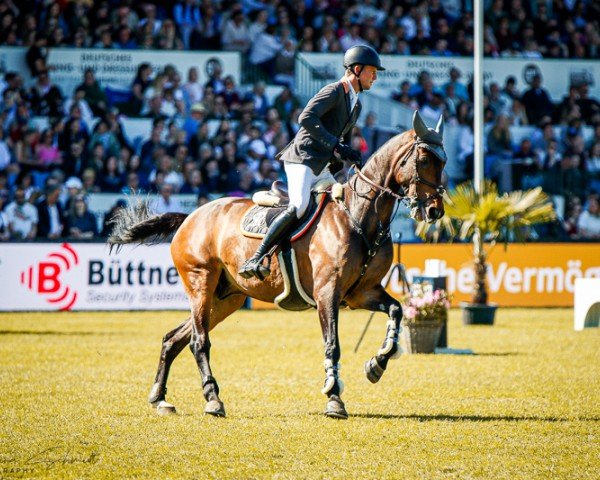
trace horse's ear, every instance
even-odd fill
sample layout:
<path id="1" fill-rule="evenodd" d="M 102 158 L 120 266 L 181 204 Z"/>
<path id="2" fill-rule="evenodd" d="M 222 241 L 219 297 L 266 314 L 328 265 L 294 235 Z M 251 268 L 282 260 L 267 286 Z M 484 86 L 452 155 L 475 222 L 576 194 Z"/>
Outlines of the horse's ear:
<path id="1" fill-rule="evenodd" d="M 428 132 L 428 129 L 426 125 L 423 121 L 419 113 L 415 110 L 413 117 L 413 129 L 414 129 L 417 136 L 417 137 L 422 138 L 426 136 Z"/>
<path id="2" fill-rule="evenodd" d="M 437 133 L 438 133 L 443 136 L 444 123 L 443 119 L 443 115 L 440 115 L 440 117 L 437 124 L 435 129 Z"/>

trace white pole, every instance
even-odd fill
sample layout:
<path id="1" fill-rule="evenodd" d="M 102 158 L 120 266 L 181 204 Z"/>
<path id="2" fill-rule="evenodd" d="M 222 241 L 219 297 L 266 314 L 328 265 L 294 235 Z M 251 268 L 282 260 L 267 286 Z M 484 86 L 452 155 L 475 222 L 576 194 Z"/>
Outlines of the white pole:
<path id="1" fill-rule="evenodd" d="M 474 186 L 477 192 L 480 192 L 483 180 L 484 167 L 483 120 L 483 49 L 484 45 L 483 40 L 484 23 L 483 8 L 483 0 L 474 0 L 474 95 Z"/>

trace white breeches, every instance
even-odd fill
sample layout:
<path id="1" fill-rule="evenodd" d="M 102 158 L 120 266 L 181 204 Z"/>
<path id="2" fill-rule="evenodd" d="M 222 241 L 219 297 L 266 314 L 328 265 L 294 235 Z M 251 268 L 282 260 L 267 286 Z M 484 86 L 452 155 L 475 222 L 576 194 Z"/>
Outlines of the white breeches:
<path id="1" fill-rule="evenodd" d="M 322 172 L 317 177 L 309 166 L 301 164 L 284 162 L 284 168 L 286 173 L 289 198 L 289 205 L 296 207 L 296 214 L 297 218 L 301 218 L 304 214 L 309 205 L 311 188 L 319 181 L 326 178 L 330 178 L 335 182 L 333 175 L 330 172 L 328 166 L 324 168 Z"/>

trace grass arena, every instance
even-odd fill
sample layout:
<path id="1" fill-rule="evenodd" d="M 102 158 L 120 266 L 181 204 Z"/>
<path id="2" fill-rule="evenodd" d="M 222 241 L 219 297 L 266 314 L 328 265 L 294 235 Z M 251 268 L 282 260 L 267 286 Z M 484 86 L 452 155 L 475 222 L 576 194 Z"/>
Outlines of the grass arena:
<path id="1" fill-rule="evenodd" d="M 352 352 L 369 312 L 343 310 L 339 317 L 345 399 L 351 417 L 344 422 L 322 416 L 322 338 L 315 311 L 294 314 L 277 311 L 239 311 L 212 332 L 212 365 L 228 409 L 226 419 L 202 415 L 204 401 L 196 364 L 188 348 L 172 367 L 167 399 L 177 407 L 178 415 L 161 417 L 145 402 L 154 378 L 162 336 L 186 317 L 185 312 L 53 313 L 0 313 L 2 414 L 0 430 L 0 478 L 393 478 L 596 479 L 600 470 L 600 391 L 599 373 L 600 330 L 573 331 L 572 308 L 499 309 L 494 327 L 461 325 L 459 310 L 450 310 L 448 345 L 454 349 L 471 349 L 473 354 L 404 355 L 391 363 L 381 382 L 372 386 L 363 375 L 363 364 L 380 345 L 386 316 L 378 313 L 357 354 Z"/>

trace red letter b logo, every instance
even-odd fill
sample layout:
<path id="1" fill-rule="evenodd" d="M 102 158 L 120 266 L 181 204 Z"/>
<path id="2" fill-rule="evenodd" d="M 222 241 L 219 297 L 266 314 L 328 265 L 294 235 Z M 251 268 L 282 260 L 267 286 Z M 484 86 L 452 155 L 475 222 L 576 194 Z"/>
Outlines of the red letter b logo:
<path id="1" fill-rule="evenodd" d="M 60 283 L 58 279 L 60 269 L 58 265 L 54 263 L 40 262 L 38 268 L 38 293 L 53 293 L 58 291 L 60 287 Z"/>

